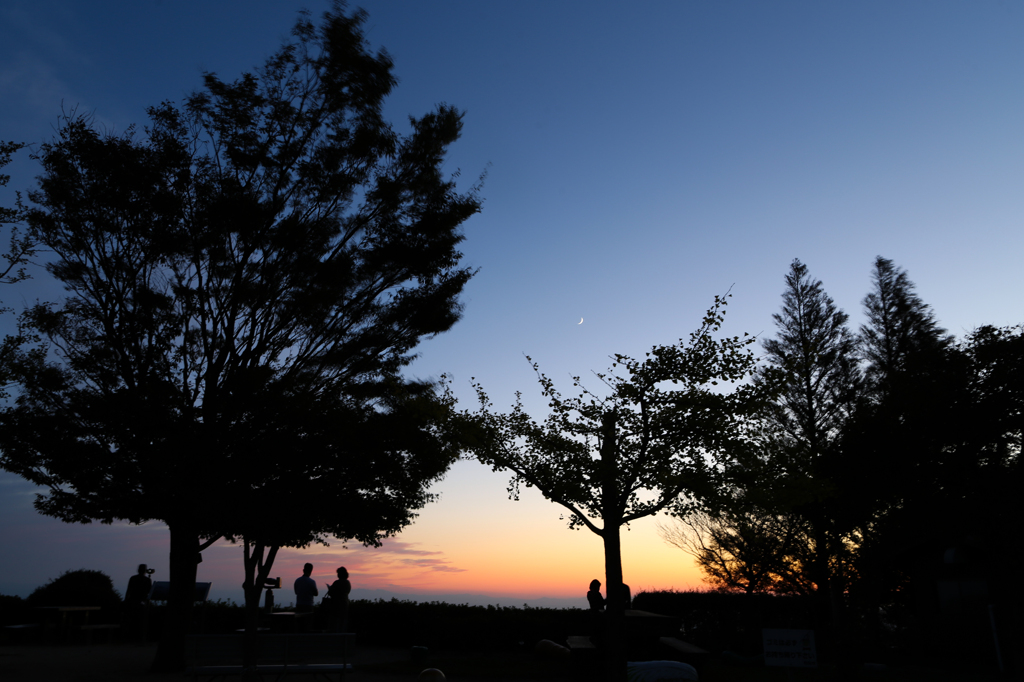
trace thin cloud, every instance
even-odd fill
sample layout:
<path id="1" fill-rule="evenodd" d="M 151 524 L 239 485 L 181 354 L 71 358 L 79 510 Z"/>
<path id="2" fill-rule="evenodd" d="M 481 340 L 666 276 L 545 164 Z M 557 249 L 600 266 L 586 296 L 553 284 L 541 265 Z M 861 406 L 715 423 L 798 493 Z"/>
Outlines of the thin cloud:
<path id="1" fill-rule="evenodd" d="M 439 559 L 405 559 L 401 563 L 408 566 L 412 566 L 438 572 L 464 572 L 467 570 L 451 566 L 447 560 Z"/>
<path id="2" fill-rule="evenodd" d="M 399 541 L 385 541 L 381 548 L 373 549 L 367 551 L 378 552 L 382 552 L 388 554 L 398 554 L 424 556 L 438 555 L 442 555 L 444 552 L 418 549 L 414 548 L 415 543 L 411 543 Z"/>

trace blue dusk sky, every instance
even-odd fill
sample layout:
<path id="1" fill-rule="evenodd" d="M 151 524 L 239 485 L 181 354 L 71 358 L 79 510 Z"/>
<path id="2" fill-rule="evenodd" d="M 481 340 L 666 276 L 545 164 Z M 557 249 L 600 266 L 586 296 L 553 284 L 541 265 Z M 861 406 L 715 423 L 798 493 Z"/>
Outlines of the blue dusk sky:
<path id="1" fill-rule="evenodd" d="M 873 259 L 881 254 L 905 269 L 947 330 L 959 336 L 982 324 L 1021 323 L 1024 281 L 1024 4 L 1004 2 L 818 2 L 369 0 L 365 28 L 368 41 L 392 55 L 399 84 L 387 103 L 387 115 L 398 128 L 444 101 L 465 111 L 464 132 L 445 165 L 467 188 L 485 171 L 483 212 L 465 223 L 464 261 L 480 271 L 464 291 L 465 317 L 451 332 L 424 343 L 410 374 L 427 379 L 447 373 L 466 407 L 472 406 L 471 376 L 482 382 L 499 408 L 511 404 L 518 389 L 538 418 L 545 408 L 525 353 L 568 392 L 572 376 L 607 369 L 611 353 L 635 354 L 689 335 L 715 296 L 733 288 L 724 331 L 772 336 L 786 270 L 795 257 L 805 262 L 857 328 Z M 303 5 L 319 16 L 328 3 L 260 0 L 7 0 L 0 8 L 0 139 L 36 144 L 51 137 L 62 109 L 93 114 L 97 124 L 115 132 L 146 123 L 145 108 L 165 100 L 180 101 L 209 70 L 228 80 L 257 65 L 281 43 Z M 310 559 L 321 582 L 340 564 L 349 567 L 355 587 L 431 596 L 476 593 L 515 603 L 542 597 L 583 599 L 589 579 L 603 576 L 600 539 L 586 531 L 567 531 L 559 509 L 530 490 L 519 503 L 506 499 L 507 476 L 461 461 L 437 487 L 441 500 L 425 509 L 414 525 L 376 551 L 341 544 L 281 553 L 275 573 L 290 578 Z M 39 516 L 32 508 L 33 487 L 0 471 L 0 593 L 23 595 L 66 569 L 93 568 L 108 572 L 122 591 L 135 564 L 147 561 L 166 577 L 168 532 L 161 526 L 70 526 Z M 688 556 L 662 542 L 651 519 L 624 533 L 625 580 L 637 589 L 698 586 L 701 579 Z M 226 544 L 208 549 L 199 577 L 214 582 L 213 596 L 241 600 L 241 550 Z M 32 282 L 2 291 L 2 300 L 12 307 L 61 295 L 41 271 Z M 0 205 L 13 204 L 13 191 L 31 188 L 37 169 L 23 151 L 8 169 L 13 179 L 0 195 Z"/>

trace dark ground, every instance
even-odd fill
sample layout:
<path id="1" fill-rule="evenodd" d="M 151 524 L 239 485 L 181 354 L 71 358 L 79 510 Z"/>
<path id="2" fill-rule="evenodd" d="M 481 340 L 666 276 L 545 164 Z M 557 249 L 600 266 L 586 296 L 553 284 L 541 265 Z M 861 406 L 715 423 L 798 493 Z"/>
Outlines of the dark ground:
<path id="1" fill-rule="evenodd" d="M 430 652 L 425 661 L 412 661 L 409 649 L 374 647 L 358 647 L 353 660 L 354 670 L 345 676 L 346 682 L 414 682 L 423 668 L 441 669 L 449 682 L 578 682 L 578 678 L 566 661 L 540 660 L 529 652 L 513 653 Z M 147 671 L 155 653 L 156 645 L 118 644 L 74 645 L 0 645 L 0 680 L 6 682 L 181 682 L 186 678 L 181 674 L 152 674 Z M 734 667 L 711 661 L 702 672 L 701 680 L 707 682 L 807 682 L 842 678 L 829 669 L 791 670 L 782 668 Z M 986 671 L 955 669 L 939 665 L 885 670 L 864 670 L 858 678 L 866 682 L 961 682 L 965 680 L 991 681 L 1012 679 Z M 241 679 L 233 676 L 221 679 L 233 682 Z"/>
<path id="2" fill-rule="evenodd" d="M 185 677 L 180 673 L 155 674 L 147 672 L 156 652 L 156 645 L 116 644 L 88 645 L 13 645 L 0 647 L 0 679 L 4 682 L 128 682 L 136 680 L 147 682 L 182 682 Z M 353 659 L 353 671 L 345 675 L 346 682 L 413 682 L 424 668 L 436 668 L 442 670 L 450 682 L 517 682 L 521 681 L 560 682 L 571 680 L 568 668 L 555 662 L 543 661 L 527 654 L 430 653 L 424 661 L 413 662 L 409 650 L 373 647 L 360 647 Z M 236 675 L 221 678 L 231 682 L 242 679 Z"/>

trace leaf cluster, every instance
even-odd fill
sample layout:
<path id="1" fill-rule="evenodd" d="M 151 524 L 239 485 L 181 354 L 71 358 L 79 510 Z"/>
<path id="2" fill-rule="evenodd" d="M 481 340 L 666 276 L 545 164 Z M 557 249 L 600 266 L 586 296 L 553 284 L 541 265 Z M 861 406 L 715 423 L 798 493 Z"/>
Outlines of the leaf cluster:
<path id="1" fill-rule="evenodd" d="M 1 256 L 4 262 L 0 269 L 0 284 L 13 284 L 29 278 L 25 267 L 36 253 L 36 244 L 29 234 L 25 233 L 19 224 L 23 220 L 26 209 L 20 193 L 16 193 L 15 207 L 0 206 L 0 226 L 11 225 L 8 237 L 8 251 Z M 0 141 L 0 170 L 11 162 L 14 154 L 25 147 L 25 144 L 6 141 Z M 11 176 L 0 172 L 0 188 L 7 186 Z"/>
<path id="2" fill-rule="evenodd" d="M 578 395 L 565 397 L 531 360 L 550 411 L 541 423 L 527 413 L 519 393 L 510 413 L 496 413 L 481 385 L 475 384 L 481 408 L 467 417 L 476 425 L 476 440 L 471 447 L 476 458 L 496 470 L 511 470 L 510 497 L 517 498 L 520 484 L 537 488 L 547 497 L 570 511 L 570 527 L 584 526 L 601 535 L 600 518 L 607 529 L 668 509 L 682 510 L 689 499 L 709 493 L 714 475 L 713 460 L 747 444 L 747 420 L 763 403 L 763 393 L 744 380 L 754 371 L 753 336 L 719 337 L 728 296 L 717 297 L 697 330 L 676 344 L 656 346 L 640 360 L 615 354 L 610 371 L 595 375 L 605 390 L 600 394 L 586 388 L 579 376 L 572 379 Z"/>

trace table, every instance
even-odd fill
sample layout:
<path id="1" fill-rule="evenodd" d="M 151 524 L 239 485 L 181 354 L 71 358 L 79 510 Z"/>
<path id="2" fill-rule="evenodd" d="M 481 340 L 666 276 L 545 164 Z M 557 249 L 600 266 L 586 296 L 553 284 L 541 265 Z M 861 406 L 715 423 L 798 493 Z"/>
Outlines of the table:
<path id="1" fill-rule="evenodd" d="M 58 614 L 57 630 L 56 634 L 63 639 L 67 636 L 68 624 L 70 618 L 69 614 L 84 613 L 84 627 L 88 628 L 89 622 L 89 616 L 90 612 L 102 610 L 100 606 L 50 606 L 48 607 L 36 607 L 36 610 L 44 612 L 44 620 L 47 613 L 51 613 Z"/>
<path id="2" fill-rule="evenodd" d="M 308 631 L 314 615 L 312 612 L 278 611 L 271 614 L 271 631 L 277 633 L 295 633 Z"/>

